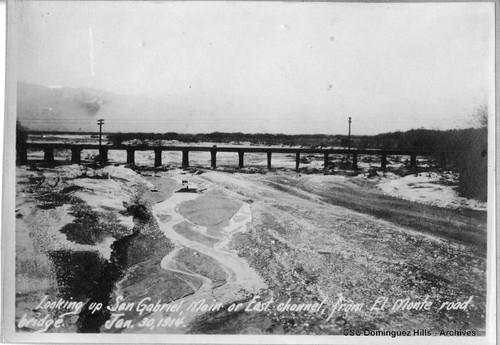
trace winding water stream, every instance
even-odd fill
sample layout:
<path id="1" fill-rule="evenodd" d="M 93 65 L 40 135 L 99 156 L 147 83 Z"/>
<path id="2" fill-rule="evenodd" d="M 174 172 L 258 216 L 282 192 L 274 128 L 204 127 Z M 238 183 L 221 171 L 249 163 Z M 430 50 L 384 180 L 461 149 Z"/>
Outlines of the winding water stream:
<path id="1" fill-rule="evenodd" d="M 246 231 L 246 224 L 251 221 L 251 213 L 249 204 L 244 203 L 235 215 L 231 217 L 228 225 L 220 230 L 221 239 L 213 246 L 189 239 L 174 230 L 175 226 L 184 222 L 188 222 L 194 230 L 206 236 L 207 228 L 193 223 L 178 212 L 178 206 L 187 201 L 194 200 L 203 195 L 195 193 L 175 193 L 169 198 L 153 206 L 153 213 L 161 229 L 167 237 L 173 241 L 176 248 L 161 260 L 161 267 L 179 275 L 186 275 L 201 279 L 203 283 L 193 294 L 184 298 L 184 304 L 187 308 L 191 303 L 200 301 L 204 299 L 207 304 L 217 302 L 223 305 L 242 297 L 242 291 L 256 293 L 267 286 L 262 278 L 252 269 L 244 259 L 240 258 L 232 251 L 226 247 L 234 234 Z M 180 267 L 177 256 L 184 247 L 193 251 L 193 255 L 198 252 L 212 258 L 227 275 L 225 284 L 215 287 L 211 279 L 207 277 Z M 184 317 L 186 325 L 202 312 L 192 312 L 180 311 L 179 315 Z M 173 328 L 157 328 L 154 332 L 163 333 L 182 333 L 183 329 Z M 150 316 L 158 319 L 164 316 L 160 313 L 156 313 Z M 168 316 L 177 317 L 175 315 Z"/>

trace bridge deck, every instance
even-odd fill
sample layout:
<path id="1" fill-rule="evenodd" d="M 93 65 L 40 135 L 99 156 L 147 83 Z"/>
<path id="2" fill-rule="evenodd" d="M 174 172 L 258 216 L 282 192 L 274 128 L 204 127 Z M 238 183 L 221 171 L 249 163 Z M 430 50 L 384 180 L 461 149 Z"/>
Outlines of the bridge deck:
<path id="1" fill-rule="evenodd" d="M 27 162 L 27 149 L 44 150 L 45 152 L 44 160 L 49 162 L 54 160 L 54 150 L 71 150 L 72 154 L 71 163 L 81 163 L 81 150 L 99 150 L 100 159 L 102 163 L 107 163 L 108 159 L 108 152 L 111 150 L 120 150 L 127 151 L 127 164 L 135 164 L 135 151 L 155 151 L 155 159 L 154 166 L 162 166 L 162 151 L 178 151 L 182 152 L 182 167 L 189 167 L 189 152 L 211 152 L 211 164 L 212 168 L 216 168 L 216 156 L 218 152 L 231 152 L 238 153 L 239 159 L 239 168 L 243 168 L 244 164 L 244 153 L 267 153 L 267 158 L 268 168 L 271 169 L 271 158 L 273 153 L 296 154 L 296 170 L 299 170 L 300 158 L 300 154 L 320 154 L 324 155 L 324 169 L 327 170 L 330 164 L 328 156 L 334 154 L 348 154 L 352 156 L 352 164 L 354 169 L 357 169 L 357 159 L 358 155 L 374 155 L 381 156 L 381 167 L 385 170 L 387 162 L 386 157 L 390 155 L 405 155 L 410 156 L 410 161 L 411 167 L 416 169 L 417 162 L 416 156 L 425 156 L 438 155 L 444 163 L 446 156 L 451 152 L 436 152 L 420 150 L 394 150 L 372 149 L 348 149 L 279 147 L 265 146 L 194 146 L 187 145 L 181 146 L 158 146 L 136 145 L 109 145 L 62 143 L 46 143 L 28 142 L 18 153 L 17 162 L 23 164 Z"/>

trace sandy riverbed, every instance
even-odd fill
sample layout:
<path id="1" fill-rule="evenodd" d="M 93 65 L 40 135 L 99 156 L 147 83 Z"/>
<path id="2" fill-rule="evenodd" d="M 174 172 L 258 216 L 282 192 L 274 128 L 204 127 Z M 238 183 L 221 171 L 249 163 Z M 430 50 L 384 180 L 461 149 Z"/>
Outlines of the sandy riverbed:
<path id="1" fill-rule="evenodd" d="M 486 235 L 485 212 L 456 210 L 421 204 L 385 195 L 372 180 L 332 175 L 306 175 L 288 171 L 277 171 L 264 174 L 232 174 L 216 171 L 192 172 L 176 169 L 160 172 L 144 172 L 142 176 L 124 167 L 108 167 L 87 177 L 81 177 L 82 166 L 32 170 L 18 167 L 16 243 L 16 268 L 17 318 L 46 312 L 32 309 L 46 294 L 53 299 L 71 297 L 89 303 L 99 301 L 113 306 L 121 295 L 127 302 L 137 303 L 145 298 L 166 303 L 219 302 L 226 307 L 234 302 L 247 303 L 256 295 L 279 302 L 308 303 L 330 299 L 324 314 L 280 312 L 273 308 L 260 312 L 194 311 L 181 313 L 124 311 L 125 317 L 137 324 L 146 317 L 158 320 L 168 317 L 185 319 L 183 327 L 161 326 L 123 329 L 103 326 L 112 313 L 70 315 L 65 320 L 67 332 L 230 333 L 338 334 L 347 326 L 369 326 L 373 328 L 472 328 L 480 332 L 484 331 L 486 291 L 485 258 Z M 448 301 L 464 301 L 473 296 L 470 309 L 439 312 L 405 311 L 379 312 L 332 312 L 332 303 L 339 295 L 346 300 L 369 305 L 379 297 L 423 299 L 426 295 L 438 304 Z M 193 192 L 179 192 L 185 179 Z M 57 317 L 63 311 L 51 311 L 51 317 Z"/>

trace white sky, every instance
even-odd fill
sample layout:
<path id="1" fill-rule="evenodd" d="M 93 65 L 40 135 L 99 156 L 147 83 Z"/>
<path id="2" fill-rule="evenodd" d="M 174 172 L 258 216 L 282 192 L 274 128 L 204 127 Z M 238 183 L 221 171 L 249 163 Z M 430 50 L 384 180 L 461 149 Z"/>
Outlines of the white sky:
<path id="1" fill-rule="evenodd" d="M 444 129 L 471 126 L 473 114 L 480 105 L 492 103 L 494 94 L 494 3 L 403 3 L 217 2 L 213 1 L 195 2 L 18 1 L 17 6 L 17 66 L 18 80 L 48 86 L 87 87 L 128 95 L 145 95 L 171 104 L 177 111 L 177 120 L 190 119 L 186 132 L 222 131 L 343 134 L 347 129 L 347 116 L 353 117 L 352 134 L 371 134 L 422 127 Z M 125 116 L 121 120 L 135 122 L 149 116 L 146 111 L 138 117 Z M 155 130 L 155 119 L 150 119 L 151 130 Z"/>

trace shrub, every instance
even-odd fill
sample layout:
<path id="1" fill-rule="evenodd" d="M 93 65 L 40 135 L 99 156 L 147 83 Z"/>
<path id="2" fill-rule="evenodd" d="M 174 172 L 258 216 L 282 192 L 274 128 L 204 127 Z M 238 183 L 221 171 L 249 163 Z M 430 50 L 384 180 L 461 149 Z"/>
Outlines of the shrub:
<path id="1" fill-rule="evenodd" d="M 481 128 L 479 129 L 471 130 L 469 136 L 465 137 L 459 147 L 459 155 L 456 161 L 457 167 L 460 174 L 459 181 L 459 186 L 458 190 L 460 195 L 469 198 L 475 198 L 486 201 L 487 197 L 487 128 Z"/>
<path id="2" fill-rule="evenodd" d="M 113 145 L 118 146 L 122 144 L 125 139 L 125 137 L 123 133 L 119 132 L 115 133 L 113 133 L 108 135 L 108 140 L 110 140 L 112 144 Z"/>

